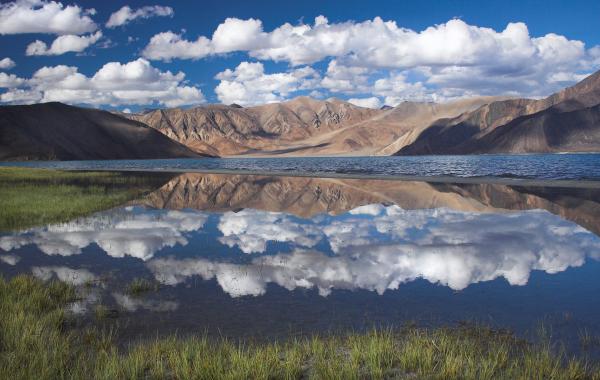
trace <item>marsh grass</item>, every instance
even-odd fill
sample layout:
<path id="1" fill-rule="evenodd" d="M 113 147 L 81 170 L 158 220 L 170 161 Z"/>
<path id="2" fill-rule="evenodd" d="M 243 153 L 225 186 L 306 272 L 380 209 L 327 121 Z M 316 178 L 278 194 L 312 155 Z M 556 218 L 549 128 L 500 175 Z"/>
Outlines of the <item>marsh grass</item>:
<path id="1" fill-rule="evenodd" d="M 378 330 L 367 333 L 291 340 L 283 343 L 251 344 L 236 343 L 225 339 L 213 340 L 203 335 L 189 338 L 168 337 L 132 344 L 125 350 L 115 344 L 117 333 L 113 330 L 102 333 L 91 330 L 76 333 L 68 328 L 68 319 L 62 310 L 76 295 L 71 287 L 55 282 L 47 284 L 28 276 L 20 276 L 8 281 L 0 279 L 0 378 L 23 379 L 160 379 L 164 378 L 179 379 L 372 379 L 395 378 L 428 379 L 600 379 L 599 369 L 579 359 L 567 357 L 564 352 L 548 343 L 533 345 L 508 333 L 495 331 L 484 327 L 469 327 L 430 329 L 407 328 L 396 330 Z"/>
<path id="2" fill-rule="evenodd" d="M 134 174 L 126 174 L 111 172 L 74 172 L 40 169 L 0 167 L 0 231 L 23 229 L 39 225 L 64 222 L 99 211 L 118 206 L 158 187 L 165 182 L 166 175 L 154 174 L 150 175 Z"/>
<path id="3" fill-rule="evenodd" d="M 143 294 L 148 292 L 155 291 L 155 292 L 159 290 L 159 285 L 157 282 L 153 281 L 143 278 L 134 278 L 128 286 L 126 290 L 130 295 L 135 296 L 139 296 Z"/>

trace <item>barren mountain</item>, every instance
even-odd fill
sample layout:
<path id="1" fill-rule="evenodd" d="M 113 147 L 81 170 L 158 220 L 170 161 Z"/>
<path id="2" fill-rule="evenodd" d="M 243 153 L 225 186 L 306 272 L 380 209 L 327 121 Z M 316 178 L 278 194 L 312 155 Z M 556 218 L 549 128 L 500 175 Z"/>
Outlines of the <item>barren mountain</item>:
<path id="1" fill-rule="evenodd" d="M 438 120 L 422 131 L 416 139 L 411 143 L 399 148 L 397 154 L 454 154 L 499 153 L 549 152 L 572 151 L 576 152 L 587 151 L 600 151 L 600 126 L 597 107 L 600 103 L 600 71 L 575 85 L 541 100 L 515 99 L 493 102 L 454 118 Z"/>
<path id="2" fill-rule="evenodd" d="M 141 123 L 133 121 L 105 111 L 70 106 L 59 103 L 46 103 L 33 105 L 13 106 L 0 106 L 0 159 L 6 160 L 57 159 L 62 160 L 97 159 L 169 158 L 174 157 L 200 157 L 201 153 L 193 152 L 188 148 Z"/>
<path id="3" fill-rule="evenodd" d="M 383 111 L 360 107 L 335 99 L 321 102 L 304 96 L 287 102 L 270 104 L 247 108 L 234 105 L 208 105 L 187 109 L 174 109 L 156 110 L 141 114 L 127 115 L 132 119 L 140 121 L 195 150 L 206 150 L 214 154 L 225 155 L 254 153 L 258 151 L 272 152 L 281 149 L 287 149 L 286 145 L 299 142 L 317 135 L 321 135 L 368 119 Z M 302 146 L 293 148 L 297 153 L 302 151 Z"/>
<path id="4" fill-rule="evenodd" d="M 452 117 L 498 99 L 491 97 L 475 98 L 446 104 L 406 102 L 394 108 L 388 107 L 378 110 L 360 107 L 337 99 L 322 101 L 306 97 L 299 97 L 290 101 L 245 108 L 239 106 L 211 105 L 201 106 L 190 109 L 176 109 L 156 110 L 145 113 L 128 115 L 132 119 L 141 121 L 191 148 L 221 155 L 355 155 L 391 154 L 397 150 L 381 150 L 399 139 L 409 140 L 433 121 L 442 117 Z"/>

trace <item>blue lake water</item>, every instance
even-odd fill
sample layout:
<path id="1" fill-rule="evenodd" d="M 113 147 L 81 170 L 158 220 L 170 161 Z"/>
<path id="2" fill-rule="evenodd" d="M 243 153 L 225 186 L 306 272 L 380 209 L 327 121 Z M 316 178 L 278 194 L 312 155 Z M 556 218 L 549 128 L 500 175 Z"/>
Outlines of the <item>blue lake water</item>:
<path id="1" fill-rule="evenodd" d="M 19 165 L 33 167 L 72 169 L 157 170 L 166 170 L 191 171 L 223 169 L 231 170 L 280 171 L 307 173 L 316 175 L 328 173 L 347 173 L 373 175 L 447 176 L 464 177 L 508 177 L 546 179 L 600 179 L 600 154 L 530 154 L 528 155 L 487 155 L 441 156 L 364 157 L 258 158 L 197 159 L 133 160 L 69 161 L 2 162 L 0 165 L 9 166 Z"/>
<path id="2" fill-rule="evenodd" d="M 9 276 L 27 272 L 43 279 L 57 278 L 82 287 L 82 300 L 72 306 L 73 313 L 89 318 L 96 303 L 106 304 L 119 311 L 118 323 L 132 337 L 165 332 L 207 332 L 218 336 L 278 339 L 296 335 L 368 329 L 377 326 L 399 326 L 412 321 L 425 326 L 454 325 L 462 321 L 477 321 L 530 337 L 543 322 L 556 337 L 576 347 L 582 330 L 600 336 L 600 190 L 531 188 L 497 185 L 458 185 L 417 182 L 225 175 L 195 173 L 178 175 L 154 191 L 129 204 L 64 223 L 47 225 L 0 234 L 0 273 Z M 138 297 L 126 293 L 126 285 L 134 278 L 145 278 L 160 284 L 160 290 Z"/>

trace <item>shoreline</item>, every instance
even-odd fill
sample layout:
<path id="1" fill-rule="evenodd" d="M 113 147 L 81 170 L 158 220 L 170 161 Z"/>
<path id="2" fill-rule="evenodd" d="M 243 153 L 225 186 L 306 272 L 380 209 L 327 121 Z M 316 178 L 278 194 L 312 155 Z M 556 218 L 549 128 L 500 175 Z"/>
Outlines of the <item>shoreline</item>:
<path id="1" fill-rule="evenodd" d="M 586 180 L 534 179 L 497 177 L 469 177 L 435 176 L 397 175 L 373 174 L 347 173 L 334 173 L 322 172 L 308 173 L 296 171 L 279 171 L 232 169 L 198 169 L 156 168 L 152 169 L 114 168 L 72 169 L 63 169 L 45 168 L 49 170 L 78 171 L 93 171 L 154 173 L 152 172 L 171 173 L 189 173 L 235 175 L 246 175 L 265 176 L 345 179 L 404 181 L 449 184 L 480 184 L 537 187 L 600 189 L 600 181 Z"/>

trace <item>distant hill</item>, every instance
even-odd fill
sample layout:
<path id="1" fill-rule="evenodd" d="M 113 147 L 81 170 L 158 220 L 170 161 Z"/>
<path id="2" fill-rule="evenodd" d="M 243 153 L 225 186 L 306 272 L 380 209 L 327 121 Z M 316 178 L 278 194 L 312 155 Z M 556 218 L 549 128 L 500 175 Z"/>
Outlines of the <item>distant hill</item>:
<path id="1" fill-rule="evenodd" d="M 438 118 L 456 116 L 485 104 L 500 99 L 491 97 L 475 98 L 446 104 L 405 102 L 394 108 L 371 109 L 357 106 L 338 99 L 318 100 L 307 97 L 299 97 L 289 101 L 244 108 L 234 105 L 207 105 L 186 109 L 168 109 L 124 115 L 132 119 L 143 122 L 191 148 L 220 155 L 293 155 L 300 156 L 323 155 L 357 155 L 390 154 L 396 151 L 379 152 L 399 138 L 427 126 Z"/>
<path id="2" fill-rule="evenodd" d="M 114 113 L 53 103 L 24 106 L 0 106 L 0 159 L 63 159 L 151 158 L 212 156 L 329 156 L 511 153 L 550 152 L 600 152 L 600 71 L 575 85 L 541 100 L 498 97 L 477 97 L 444 103 L 420 102 L 403 102 L 395 107 L 365 108 L 334 98 L 323 100 L 301 97 L 287 101 L 250 107 L 210 104 L 190 108 L 150 109 L 134 114 Z"/>
<path id="3" fill-rule="evenodd" d="M 106 111 L 71 106 L 60 103 L 43 103 L 43 104 L 12 106 L 0 106 L 0 160 L 46 160 L 51 159 L 68 160 L 160 158 L 191 157 L 202 157 L 203 153 L 195 152 L 140 122 L 130 120 Z"/>
<path id="4" fill-rule="evenodd" d="M 411 143 L 398 148 L 396 154 L 403 155 L 436 154 L 516 153 L 543 152 L 600 152 L 600 71 L 575 85 L 541 100 L 515 99 L 493 102 L 454 118 L 440 119 L 430 125 Z"/>

